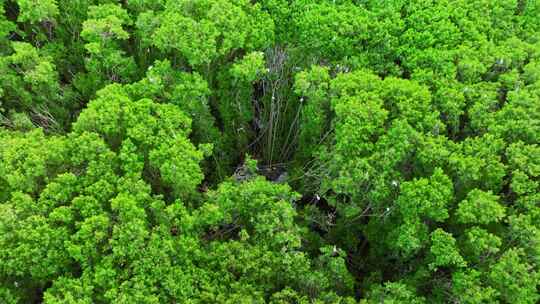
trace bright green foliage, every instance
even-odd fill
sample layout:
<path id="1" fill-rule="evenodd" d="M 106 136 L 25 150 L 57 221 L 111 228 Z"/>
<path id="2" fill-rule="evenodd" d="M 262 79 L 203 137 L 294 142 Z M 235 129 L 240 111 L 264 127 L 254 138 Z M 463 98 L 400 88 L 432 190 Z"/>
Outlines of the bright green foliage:
<path id="1" fill-rule="evenodd" d="M 540 148 L 536 145 L 527 145 L 522 142 L 517 142 L 507 147 L 506 154 L 509 159 L 510 167 L 512 171 L 512 176 L 511 187 L 514 192 L 519 195 L 530 194 L 534 195 L 538 191 L 539 187 L 538 177 L 540 177 Z"/>
<path id="2" fill-rule="evenodd" d="M 2 149 L 2 171 L 10 198 L 0 206 L 1 275 L 20 279 L 23 288 L 29 291 L 43 280 L 55 281 L 43 296 L 45 303 L 118 301 L 124 302 L 219 301 L 236 298 L 262 301 L 286 286 L 294 289 L 301 297 L 339 300 L 341 294 L 351 294 L 354 282 L 345 265 L 343 254 L 335 255 L 333 250 L 321 249 L 320 257 L 312 261 L 301 249 L 301 227 L 294 222 L 296 214 L 293 204 L 300 196 L 285 185 L 272 184 L 259 176 L 242 183 L 232 180 L 224 183 L 207 197 L 207 202 L 198 207 L 189 207 L 172 196 L 197 201 L 193 191 L 203 178 L 198 165 L 204 155 L 186 139 L 190 132 L 190 119 L 174 104 L 158 104 L 146 98 L 133 102 L 121 85 L 110 85 L 99 91 L 73 125 L 73 132 L 63 137 L 45 137 L 40 129 L 10 138 L 7 149 Z M 33 292 L 29 292 L 22 299 L 31 300 Z M 153 195 L 157 190 L 163 195 Z"/>
<path id="3" fill-rule="evenodd" d="M 522 248 L 533 263 L 538 263 L 540 250 L 540 236 L 539 238 L 540 229 L 538 224 L 539 208 L 531 208 L 528 214 L 522 214 L 515 216 L 510 216 L 508 221 L 510 225 L 509 234 L 512 240 L 519 244 L 520 248 Z"/>
<path id="4" fill-rule="evenodd" d="M 14 23 L 9 21 L 5 16 L 5 12 L 4 1 L 0 1 L 0 54 L 4 55 L 9 48 L 9 42 L 8 37 L 10 33 L 10 32 L 14 31 L 16 27 Z"/>
<path id="5" fill-rule="evenodd" d="M 149 67 L 145 78 L 126 87 L 127 91 L 132 98 L 150 98 L 165 103 L 171 103 L 176 105 L 185 113 L 189 115 L 193 123 L 193 133 L 192 138 L 197 143 L 205 143 L 216 142 L 219 136 L 215 124 L 215 118 L 211 115 L 208 99 L 210 92 L 207 82 L 197 73 L 187 73 L 173 70 L 169 61 L 156 61 L 153 65 Z"/>
<path id="6" fill-rule="evenodd" d="M 0 82 L 1 86 L 0 93 L 0 99 L 4 110 L 9 109 L 23 110 L 45 104 L 50 105 L 54 105 L 55 101 L 59 99 L 59 92 L 58 75 L 54 64 L 49 56 L 42 55 L 39 50 L 27 43 L 23 42 L 15 42 L 11 45 L 14 51 L 11 55 L 0 58 Z"/>
<path id="7" fill-rule="evenodd" d="M 84 22 L 81 34 L 87 41 L 97 42 L 99 41 L 106 42 L 111 39 L 125 40 L 129 37 L 128 33 L 123 29 L 123 25 L 129 25 L 131 22 L 130 18 L 126 11 L 119 6 L 106 4 L 99 6 L 93 6 L 89 7 L 88 20 Z"/>
<path id="8" fill-rule="evenodd" d="M 245 82 L 250 83 L 258 80 L 265 71 L 265 67 L 264 54 L 261 52 L 253 52 L 248 54 L 233 65 L 230 71 L 231 75 L 239 82 Z"/>
<path id="9" fill-rule="evenodd" d="M 466 231 L 464 235 L 465 239 L 463 249 L 467 254 L 467 259 L 474 261 L 482 261 L 491 256 L 499 252 L 502 242 L 501 238 L 495 235 L 490 233 L 482 228 L 475 227 Z"/>
<path id="10" fill-rule="evenodd" d="M 52 21 L 59 13 L 58 5 L 56 0 L 16 0 L 17 4 L 21 12 L 16 21 L 23 22 L 28 22 L 34 23 L 46 21 Z"/>
<path id="11" fill-rule="evenodd" d="M 460 277 L 460 284 L 477 290 L 468 295 L 454 291 L 458 300 L 476 302 L 512 301 L 498 298 L 500 286 L 485 286 L 486 272 L 508 248 L 506 244 L 517 244 L 527 253 L 529 263 L 536 262 L 538 253 L 537 228 L 532 224 L 536 208 L 538 184 L 535 168 L 537 111 L 537 92 L 531 85 L 537 81 L 534 61 L 538 53 L 535 39 L 527 40 L 517 24 L 523 24 L 514 13 L 516 3 L 505 3 L 485 16 L 478 12 L 477 7 L 495 7 L 491 1 L 475 1 L 471 3 L 421 2 L 354 5 L 347 1 L 338 1 L 335 6 L 325 1 L 315 1 L 294 13 L 301 33 L 311 33 L 297 40 L 305 55 L 326 59 L 334 64 L 324 67 L 312 67 L 296 76 L 296 93 L 306 101 L 298 154 L 300 184 L 306 192 L 323 197 L 334 209 L 312 217 L 311 207 L 305 210 L 314 226 L 328 233 L 325 237 L 356 253 L 359 265 L 382 265 L 386 279 L 402 280 L 406 278 L 418 285 L 429 284 L 433 289 L 430 295 L 434 301 L 446 302 L 444 295 L 450 292 L 447 279 L 439 279 L 437 273 L 442 269 L 458 273 L 467 265 L 472 265 L 473 274 Z M 394 36 L 402 42 L 389 52 L 380 47 L 376 50 L 399 65 L 396 70 L 380 61 L 371 64 L 370 47 L 376 44 L 375 31 L 348 37 L 344 33 L 354 21 L 369 17 L 373 13 L 373 25 L 382 18 L 395 27 L 377 25 L 387 36 L 400 27 L 403 34 Z M 384 75 L 400 75 L 413 80 L 387 77 L 382 80 L 371 72 L 355 68 L 358 64 Z M 367 39 L 362 45 L 365 51 L 359 52 L 355 43 L 347 39 Z M 513 39 L 507 36 L 508 31 L 516 31 Z M 345 18 L 348 14 L 356 14 L 357 18 Z M 504 227 L 508 219 L 513 228 Z M 394 41 L 386 38 L 388 48 Z M 425 269 L 435 270 L 432 277 Z M 509 196 L 507 185 L 515 193 Z M 381 266 L 373 266 L 373 271 L 379 271 Z M 345 7 L 347 13 L 337 13 Z M 526 66 L 523 75 L 519 68 Z"/>
<path id="12" fill-rule="evenodd" d="M 344 1 L 338 2 L 346 2 L 337 5 L 323 0 L 321 4 L 316 1 L 298 1 L 302 4 L 297 4 L 298 11 L 294 16 L 294 23 L 297 28 L 296 39 L 302 48 L 309 54 L 332 60 L 357 56 L 359 50 L 355 47 L 358 46 L 369 37 L 368 26 L 369 28 L 369 14 L 363 7 Z"/>
<path id="13" fill-rule="evenodd" d="M 153 44 L 161 50 L 168 52 L 179 52 L 191 66 L 208 65 L 223 56 L 227 56 L 239 48 L 249 50 L 263 48 L 272 40 L 273 24 L 267 15 L 260 11 L 259 7 L 244 0 L 238 1 L 220 1 L 167 1 L 165 11 L 159 17 L 159 25 L 153 34 Z"/>
<path id="14" fill-rule="evenodd" d="M 373 289 L 368 296 L 366 300 L 359 301 L 362 304 L 368 304 L 383 303 L 398 304 L 403 303 L 420 304 L 425 303 L 425 299 L 421 297 L 416 296 L 414 291 L 413 291 L 406 285 L 402 283 L 398 282 L 387 282 L 382 286 L 378 286 Z"/>
<path id="15" fill-rule="evenodd" d="M 523 261 L 522 252 L 519 250 L 511 249 L 503 255 L 500 259 L 493 267 L 489 273 L 489 277 L 490 283 L 499 291 L 501 300 L 510 303 L 536 303 L 539 298 L 537 291 L 538 273 L 532 269 L 532 266 Z"/>
<path id="16" fill-rule="evenodd" d="M 117 157 L 96 133 L 71 134 L 64 138 L 45 138 L 42 131 L 38 129 L 27 135 L 14 136 L 12 144 L 2 154 L 4 170 L 8 170 L 12 173 L 6 173 L 8 188 L 2 190 L 8 192 L 10 197 L 2 206 L 1 218 L 2 242 L 2 276 L 14 277 L 24 292 L 21 301 L 33 301 L 33 288 L 37 288 L 42 280 L 53 280 L 63 275 L 70 276 L 80 267 L 93 267 L 102 257 L 112 223 L 108 201 L 115 196 L 115 191 L 122 191 L 123 183 Z M 20 145 L 37 145 L 31 149 L 19 149 Z M 130 182 L 130 191 L 136 191 L 135 182 Z M 138 200 L 145 199 L 143 194 Z M 112 200 L 110 206 L 115 206 Z"/>
<path id="17" fill-rule="evenodd" d="M 0 303 L 160 303 L 395 303 L 472 303 L 531 304 L 540 302 L 540 1 L 515 0 L 125 0 L 0 0 Z"/>
<path id="18" fill-rule="evenodd" d="M 451 181 L 443 173 L 441 169 L 436 169 L 433 175 L 429 179 L 421 179 L 409 182 L 404 182 L 401 186 L 401 193 L 396 202 L 400 209 L 400 212 L 405 219 L 413 218 L 418 216 L 433 219 L 434 221 L 441 222 L 448 218 L 447 205 L 452 197 Z"/>
<path id="19" fill-rule="evenodd" d="M 58 207 L 46 217 L 27 216 L 39 210 L 20 209 L 21 222 L 50 230 L 48 223 L 60 225 L 63 235 L 53 234 L 36 244 L 30 235 L 26 236 L 21 225 L 18 244 L 28 244 L 21 249 L 7 248 L 12 254 L 26 252 L 18 257 L 9 255 L 5 260 L 26 263 L 14 265 L 15 269 L 30 269 L 33 278 L 44 276 L 57 276 L 58 267 L 68 267 L 77 262 L 83 270 L 83 275 L 77 279 L 59 277 L 44 297 L 46 303 L 76 299 L 89 302 L 122 300 L 127 303 L 138 300 L 146 302 L 165 301 L 220 301 L 233 298 L 246 298 L 260 301 L 283 286 L 291 286 L 306 297 L 338 298 L 331 290 L 350 292 L 352 281 L 344 266 L 343 258 L 323 254 L 319 260 L 311 265 L 309 258 L 299 251 L 299 228 L 293 221 L 295 213 L 291 203 L 298 196 L 285 186 L 276 186 L 260 178 L 239 185 L 232 182 L 225 183 L 209 197 L 209 202 L 190 213 L 179 200 L 167 206 L 162 200 L 150 197 L 149 188 L 141 182 L 120 181 L 117 187 L 119 193 L 110 196 L 110 211 L 98 209 L 100 197 L 93 198 L 80 194 L 67 206 Z M 72 178 L 71 193 L 54 193 L 67 203 L 77 191 L 77 180 Z M 41 263 L 51 263 L 47 269 L 29 267 L 31 259 L 40 257 Z M 19 200 L 18 206 L 30 208 L 33 202 L 22 203 L 30 198 L 14 196 L 13 200 Z M 226 203 L 239 195 L 246 199 L 234 208 Z M 92 203 L 95 213 L 89 213 Z M 2 240 L 13 236 L 4 234 Z M 8 221 L 3 225 L 16 225 Z M 6 208 L 13 206 L 7 202 Z M 44 233 L 52 231 L 38 230 Z M 65 184 L 64 189 L 71 187 Z"/>
<path id="20" fill-rule="evenodd" d="M 2 160 L 0 164 L 0 175 L 6 184 L 6 188 L 1 192 L 22 192 L 30 194 L 35 193 L 45 187 L 49 181 L 49 177 L 55 173 L 61 167 L 64 160 L 63 157 L 64 143 L 61 138 L 45 138 L 41 129 L 37 129 L 25 134 L 15 134 L 2 137 L 3 146 L 0 149 Z"/>
<path id="21" fill-rule="evenodd" d="M 298 232 L 293 220 L 295 214 L 290 204 L 298 198 L 295 193 L 291 193 L 287 186 L 282 185 L 274 186 L 260 178 L 244 185 L 240 189 L 233 183 L 226 183 L 221 185 L 217 192 L 210 195 L 210 204 L 203 206 L 203 211 L 207 208 L 211 210 L 218 208 L 223 214 L 215 214 L 216 219 L 210 219 L 209 224 L 226 223 L 233 222 L 244 230 L 241 237 L 253 239 L 256 244 L 263 244 L 272 248 L 286 250 L 289 248 L 298 248 L 300 245 L 300 239 L 295 236 Z M 266 205 L 276 199 L 269 199 L 268 196 L 278 199 L 273 205 Z M 246 201 L 233 201 L 232 198 L 241 198 Z M 266 240 L 270 240 L 277 243 L 267 243 Z M 291 195 L 289 197 L 281 195 Z"/>
<path id="22" fill-rule="evenodd" d="M 452 197 L 451 181 L 444 175 L 440 169 L 437 169 L 430 179 L 422 179 L 410 182 L 406 182 L 401 185 L 401 193 L 396 202 L 400 214 L 402 218 L 403 224 L 396 229 L 395 234 L 396 240 L 392 241 L 391 246 L 403 251 L 404 255 L 409 255 L 421 248 L 422 244 L 427 241 L 425 233 L 428 228 L 422 222 L 426 220 L 431 220 L 437 222 L 442 222 L 448 218 L 447 206 Z"/>
<path id="23" fill-rule="evenodd" d="M 188 61 L 190 65 L 208 64 L 213 59 L 217 56 L 216 41 L 219 33 L 215 26 L 209 22 L 205 20 L 198 23 L 195 20 L 185 17 L 178 13 L 170 13 L 163 16 L 160 21 L 162 25 L 156 31 L 154 37 L 156 46 L 163 50 L 175 50 L 180 52 Z"/>
<path id="24" fill-rule="evenodd" d="M 302 153 L 299 157 L 308 158 L 314 154 L 325 137 L 325 129 L 329 126 L 330 106 L 328 93 L 330 77 L 327 69 L 317 66 L 313 66 L 309 72 L 305 71 L 297 74 L 295 81 L 295 92 L 299 95 L 305 96 L 301 100 L 305 104 L 302 109 L 301 123 L 303 127 L 300 132 L 299 144 L 304 147 L 299 154 Z"/>
<path id="25" fill-rule="evenodd" d="M 457 210 L 457 220 L 463 223 L 482 224 L 487 224 L 500 221 L 505 215 L 505 208 L 498 203 L 498 197 L 489 192 L 485 192 L 475 189 L 468 194 L 466 199 L 459 203 L 459 206 Z"/>
<path id="26" fill-rule="evenodd" d="M 433 258 L 433 262 L 429 264 L 430 269 L 435 270 L 440 267 L 462 267 L 467 266 L 463 259 L 460 255 L 456 247 L 456 242 L 452 235 L 438 228 L 431 235 L 431 243 L 430 252 Z"/>
<path id="27" fill-rule="evenodd" d="M 151 183 L 171 188 L 176 195 L 184 196 L 194 191 L 197 185 L 201 182 L 203 177 L 198 165 L 203 157 L 203 152 L 196 149 L 189 141 L 187 137 L 191 131 L 190 126 L 191 120 L 173 104 L 157 104 L 149 99 L 142 99 L 135 102 L 131 101 L 124 89 L 117 85 L 111 85 L 98 92 L 98 98 L 88 104 L 88 108 L 80 115 L 73 128 L 76 133 L 93 132 L 100 134 L 113 150 L 120 149 L 120 157 L 127 162 L 124 171 L 128 174 L 139 177 L 143 174 L 145 168 Z M 148 160 L 148 167 L 144 168 L 144 160 Z"/>
<path id="28" fill-rule="evenodd" d="M 152 5 L 152 10 L 146 10 L 139 15 L 135 23 L 137 30 L 137 37 L 141 42 L 139 60 L 152 64 L 152 58 L 168 59 L 173 68 L 192 73 L 193 81 L 198 82 L 196 90 L 204 89 L 204 98 L 208 97 L 208 106 L 214 114 L 197 120 L 213 124 L 214 118 L 221 134 L 208 125 L 200 126 L 211 131 L 209 135 L 202 135 L 195 124 L 195 138 L 208 137 L 217 147 L 214 157 L 217 164 L 217 176 L 222 180 L 231 170 L 234 162 L 238 162 L 245 153 L 250 141 L 256 138 L 252 121 L 256 119 L 252 101 L 256 84 L 266 73 L 265 58 L 262 50 L 271 46 L 274 39 L 274 23 L 268 14 L 262 10 L 260 4 L 247 1 L 208 1 L 164 1 L 163 5 Z M 185 98 L 181 95 L 175 98 Z"/>
<path id="29" fill-rule="evenodd" d="M 491 287 L 485 287 L 482 281 L 481 275 L 478 271 L 473 270 L 469 271 L 457 272 L 453 275 L 452 281 L 453 287 L 452 294 L 453 298 L 457 301 L 474 304 L 491 303 L 496 303 L 497 301 L 498 292 Z"/>
<path id="30" fill-rule="evenodd" d="M 188 73 L 174 70 L 168 60 L 156 61 L 153 65 L 149 67 L 145 78 L 135 83 L 126 86 L 126 91 L 133 99 L 148 98 L 164 103 L 170 103 L 175 105 L 191 118 L 193 131 L 190 136 L 190 138 L 194 144 L 213 144 L 215 148 L 214 158 L 224 161 L 223 148 L 225 144 L 222 134 L 217 128 L 215 119 L 211 112 L 209 101 L 210 90 L 206 81 L 197 73 Z M 223 167 L 217 168 L 219 175 L 224 167 L 228 165 L 222 163 Z"/>
<path id="31" fill-rule="evenodd" d="M 475 187 L 486 191 L 498 192 L 502 189 L 503 178 L 505 174 L 505 166 L 501 161 L 501 155 L 505 146 L 503 141 L 489 134 L 487 134 L 482 137 L 468 138 L 459 145 L 459 152 L 449 156 L 449 163 L 456 179 L 456 187 L 460 197 L 464 197 L 467 192 L 474 189 Z"/>
<path id="32" fill-rule="evenodd" d="M 132 24 L 131 19 L 127 11 L 118 5 L 107 4 L 96 6 L 90 6 L 88 9 L 88 19 L 84 21 L 81 36 L 86 42 L 85 47 L 90 56 L 85 65 L 91 79 L 102 79 L 103 82 L 126 82 L 130 80 L 136 68 L 132 58 L 127 56 L 121 48 L 120 42 L 129 39 L 129 33 L 123 28 Z M 96 87 L 100 84 L 94 84 Z"/>

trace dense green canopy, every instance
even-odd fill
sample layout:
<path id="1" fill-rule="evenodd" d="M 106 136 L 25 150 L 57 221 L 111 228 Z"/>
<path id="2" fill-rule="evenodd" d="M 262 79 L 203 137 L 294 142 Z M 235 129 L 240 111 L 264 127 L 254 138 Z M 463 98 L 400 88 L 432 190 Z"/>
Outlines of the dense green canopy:
<path id="1" fill-rule="evenodd" d="M 89 303 L 306 303 L 381 304 L 466 303 L 534 304 L 540 302 L 540 1 L 519 0 L 0 0 L 0 303 Z"/>

